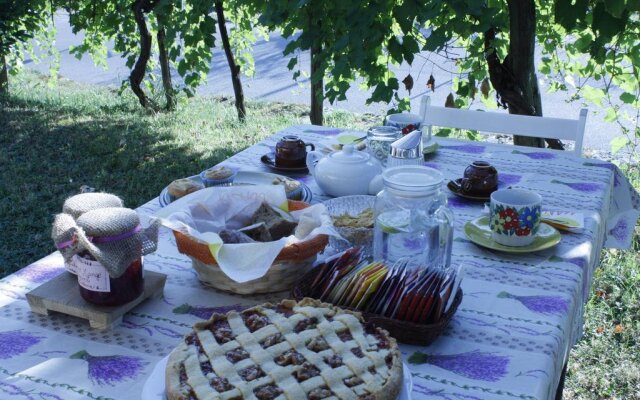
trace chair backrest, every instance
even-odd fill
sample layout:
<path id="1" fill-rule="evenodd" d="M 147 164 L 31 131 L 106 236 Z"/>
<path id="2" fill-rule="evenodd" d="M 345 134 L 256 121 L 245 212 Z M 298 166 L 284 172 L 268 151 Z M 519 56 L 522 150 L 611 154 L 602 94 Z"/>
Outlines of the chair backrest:
<path id="1" fill-rule="evenodd" d="M 432 126 L 437 126 L 487 132 L 526 136 L 542 138 L 553 138 L 563 140 L 570 140 L 575 142 L 574 152 L 577 156 L 581 156 L 587 113 L 587 109 L 581 109 L 578 120 L 568 119 L 528 116 L 502 113 L 478 111 L 432 106 L 429 96 L 423 96 L 421 103 L 421 114 L 423 121 L 423 126 L 427 126 L 430 135 Z"/>

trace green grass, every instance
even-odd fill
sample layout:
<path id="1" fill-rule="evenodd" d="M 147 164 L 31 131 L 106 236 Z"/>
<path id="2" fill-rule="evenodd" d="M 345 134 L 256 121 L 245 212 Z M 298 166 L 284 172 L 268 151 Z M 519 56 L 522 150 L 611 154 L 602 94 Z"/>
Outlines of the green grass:
<path id="1" fill-rule="evenodd" d="M 79 192 L 81 186 L 86 185 L 121 196 L 128 207 L 134 208 L 154 197 L 172 180 L 197 173 L 219 162 L 285 127 L 309 121 L 306 107 L 279 103 L 249 102 L 247 124 L 239 124 L 232 100 L 209 97 L 182 98 L 178 112 L 153 114 L 143 111 L 132 95 L 118 96 L 114 89 L 83 85 L 63 80 L 55 87 L 49 87 L 46 77 L 24 72 L 11 80 L 11 95 L 0 99 L 0 223 L 2 245 L 0 249 L 0 276 L 5 276 L 55 250 L 50 237 L 50 227 L 54 215 L 60 212 L 65 198 Z M 362 127 L 370 125 L 373 116 L 360 116 L 344 112 L 330 112 L 326 117 L 328 125 Z"/>
<path id="2" fill-rule="evenodd" d="M 632 249 L 627 251 L 611 250 L 603 250 L 601 265 L 595 274 L 590 298 L 585 311 L 584 337 L 571 352 L 564 394 L 566 399 L 640 399 L 640 233 L 637 226 Z M 640 188 L 640 172 L 635 168 L 626 173 L 636 188 Z"/>
<path id="3" fill-rule="evenodd" d="M 79 191 L 80 186 L 85 185 L 120 195 L 129 207 L 134 208 L 152 198 L 171 180 L 196 173 L 219 162 L 267 136 L 289 125 L 308 122 L 307 107 L 270 103 L 248 102 L 248 123 L 238 125 L 232 100 L 207 97 L 182 99 L 177 113 L 155 115 L 144 112 L 130 95 L 118 96 L 115 90 L 61 81 L 57 87 L 49 87 L 45 77 L 25 72 L 12 80 L 11 95 L 0 99 L 0 217 L 0 278 L 54 251 L 49 234 L 53 215 L 59 212 L 65 198 Z M 640 399 L 640 242 L 637 235 L 631 251 L 604 251 L 601 268 L 596 272 L 592 295 L 586 309 L 585 336 L 572 351 L 564 393 L 566 399 Z M 327 125 L 363 128 L 376 123 L 376 116 L 333 112 L 326 115 Z M 628 172 L 636 187 L 640 187 L 640 174 L 637 169 Z"/>

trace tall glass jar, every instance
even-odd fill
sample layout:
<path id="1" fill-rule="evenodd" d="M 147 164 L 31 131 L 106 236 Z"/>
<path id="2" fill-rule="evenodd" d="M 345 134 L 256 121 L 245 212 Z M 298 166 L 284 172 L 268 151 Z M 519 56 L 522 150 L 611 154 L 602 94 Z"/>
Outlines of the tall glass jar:
<path id="1" fill-rule="evenodd" d="M 374 237 L 373 252 L 375 260 L 383 260 L 390 266 L 399 261 L 407 261 L 409 265 L 435 267 L 448 267 L 450 263 L 453 232 L 453 214 L 447 206 L 447 197 L 442 191 L 443 175 L 437 170 L 422 166 L 402 166 L 387 169 L 383 173 L 384 188 L 376 197 L 374 211 Z"/>
<path id="2" fill-rule="evenodd" d="M 389 126 L 377 126 L 370 128 L 367 132 L 367 151 L 384 166 L 386 166 L 388 154 L 389 154 L 391 144 L 402 136 L 401 130 L 395 127 Z"/>

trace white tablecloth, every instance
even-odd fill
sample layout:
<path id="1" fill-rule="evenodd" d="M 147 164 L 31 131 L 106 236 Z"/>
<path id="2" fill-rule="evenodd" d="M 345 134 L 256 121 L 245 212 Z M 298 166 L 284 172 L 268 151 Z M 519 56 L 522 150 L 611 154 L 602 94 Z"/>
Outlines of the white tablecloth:
<path id="1" fill-rule="evenodd" d="M 449 204 L 456 216 L 452 262 L 466 262 L 468 268 L 463 282 L 464 298 L 447 331 L 429 347 L 401 345 L 401 349 L 410 366 L 414 381 L 413 399 L 553 399 L 562 369 L 571 347 L 581 335 L 583 309 L 602 246 L 625 248 L 629 245 L 638 214 L 638 196 L 618 169 L 611 164 L 546 150 L 445 139 L 438 139 L 441 148 L 425 165 L 438 169 L 449 179 L 460 177 L 465 167 L 473 160 L 488 160 L 499 170 L 501 185 L 534 189 L 543 196 L 543 209 L 579 212 L 585 215 L 585 229 L 579 233 L 563 233 L 561 244 L 549 250 L 525 255 L 513 255 L 486 250 L 468 242 L 461 229 L 466 222 L 480 215 L 482 205 L 449 195 Z M 188 258 L 178 253 L 169 230 L 162 230 L 158 252 L 145 257 L 145 268 L 169 275 L 163 299 L 147 301 L 126 315 L 120 327 L 104 332 L 91 330 L 86 321 L 62 315 L 41 316 L 31 312 L 24 294 L 63 271 L 62 257 L 54 253 L 1 280 L 0 286 L 0 398 L 25 399 L 138 399 L 145 381 L 155 364 L 175 347 L 194 322 L 208 318 L 213 311 L 223 312 L 281 298 L 285 295 L 241 296 L 227 294 L 205 287 L 199 282 Z M 312 143 L 331 140 L 341 129 L 309 126 L 293 126 L 226 160 L 223 164 L 247 170 L 268 171 L 260 162 L 260 156 L 269 151 L 282 135 L 295 134 Z M 144 220 L 160 208 L 157 197 L 137 209 Z M 297 176 L 314 191 L 314 202 L 326 199 L 310 176 Z"/>

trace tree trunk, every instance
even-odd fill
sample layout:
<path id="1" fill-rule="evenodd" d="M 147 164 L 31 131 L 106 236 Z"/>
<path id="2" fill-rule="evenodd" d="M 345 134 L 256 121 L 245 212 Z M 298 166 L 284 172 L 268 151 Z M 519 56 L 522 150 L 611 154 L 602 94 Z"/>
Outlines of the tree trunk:
<path id="1" fill-rule="evenodd" d="M 140 34 L 140 53 L 130 74 L 129 80 L 133 91 L 143 108 L 149 108 L 155 111 L 159 111 L 159 107 L 150 99 L 146 95 L 140 86 L 144 78 L 146 72 L 146 68 L 151 52 L 152 38 L 147 27 L 145 19 L 145 14 L 151 11 L 155 6 L 159 0 L 136 0 L 132 7 L 134 13 L 134 17 Z"/>
<path id="2" fill-rule="evenodd" d="M 311 46 L 311 66 L 310 70 L 311 80 L 311 101 L 310 120 L 313 125 L 323 125 L 323 101 L 324 97 L 323 90 L 323 80 L 321 76 L 315 83 L 314 81 L 314 77 L 320 69 L 318 55 L 321 50 L 319 46 Z"/>
<path id="3" fill-rule="evenodd" d="M 536 20 L 536 13 L 534 0 L 508 0 L 510 26 L 509 35 L 509 54 L 505 62 L 512 73 L 521 95 L 524 101 L 523 105 L 509 105 L 509 113 L 514 114 L 520 114 L 536 116 L 542 116 L 541 107 L 536 107 L 536 103 L 541 104 L 534 67 L 535 30 Z M 514 136 L 514 144 L 535 147 L 544 147 L 544 139 L 521 136 Z"/>
<path id="4" fill-rule="evenodd" d="M 238 114 L 238 118 L 241 122 L 245 121 L 246 114 L 242 84 L 240 78 L 240 68 L 236 63 L 230 45 L 225 21 L 223 5 L 222 1 L 215 1 L 215 7 L 220 34 L 222 40 L 223 46 L 230 70 L 235 97 L 235 106 Z"/>
<path id="5" fill-rule="evenodd" d="M 5 55 L 1 55 L 0 58 L 0 94 L 8 94 L 9 89 L 8 82 L 8 68 Z"/>
<path id="6" fill-rule="evenodd" d="M 499 103 L 513 114 L 536 116 L 542 116 L 541 98 L 535 72 L 534 56 L 535 42 L 536 13 L 534 0 L 507 0 L 510 20 L 509 37 L 509 53 L 502 63 L 492 47 L 492 42 L 495 37 L 495 30 L 491 29 L 485 33 L 485 49 L 491 82 L 497 92 L 499 99 Z M 545 139 L 515 135 L 513 144 L 535 147 L 545 147 L 544 142 L 548 143 L 551 148 L 564 149 L 562 143 L 556 139 Z"/>
<path id="7" fill-rule="evenodd" d="M 176 106 L 176 98 L 172 83 L 169 60 L 167 54 L 165 39 L 165 30 L 163 26 L 159 24 L 157 35 L 158 48 L 159 52 L 159 61 L 161 68 L 162 81 L 166 100 L 166 105 L 165 107 L 167 111 L 173 111 Z"/>

